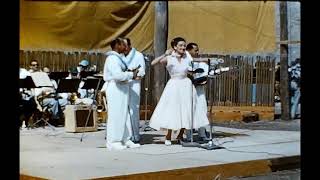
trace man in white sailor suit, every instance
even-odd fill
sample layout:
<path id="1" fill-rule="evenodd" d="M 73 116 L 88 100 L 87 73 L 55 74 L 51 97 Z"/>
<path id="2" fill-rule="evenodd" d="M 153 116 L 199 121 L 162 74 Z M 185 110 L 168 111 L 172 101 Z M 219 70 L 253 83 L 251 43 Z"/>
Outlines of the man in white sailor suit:
<path id="1" fill-rule="evenodd" d="M 107 149 L 112 150 L 122 150 L 128 148 L 133 148 L 140 147 L 140 144 L 136 144 L 131 141 L 132 132 L 132 128 L 129 115 L 129 85 L 128 81 L 137 78 L 138 69 L 132 72 L 129 72 L 124 59 L 125 58 L 123 54 L 125 50 L 125 46 L 123 38 L 116 38 L 110 43 L 112 51 L 108 52 L 104 67 L 103 77 L 105 82 L 103 89 L 106 93 L 107 103 L 108 108 L 107 133 L 107 140 L 106 145 Z"/>
<path id="2" fill-rule="evenodd" d="M 131 42 L 129 38 L 124 38 L 126 49 L 124 53 L 126 57 L 125 61 L 129 69 L 134 69 L 138 68 L 139 71 L 135 80 L 129 80 L 129 102 L 130 116 L 133 129 L 133 135 L 131 140 L 136 143 L 139 143 L 140 139 L 139 129 L 140 115 L 139 111 L 140 103 L 141 81 L 145 74 L 145 62 L 143 54 L 131 46 Z"/>

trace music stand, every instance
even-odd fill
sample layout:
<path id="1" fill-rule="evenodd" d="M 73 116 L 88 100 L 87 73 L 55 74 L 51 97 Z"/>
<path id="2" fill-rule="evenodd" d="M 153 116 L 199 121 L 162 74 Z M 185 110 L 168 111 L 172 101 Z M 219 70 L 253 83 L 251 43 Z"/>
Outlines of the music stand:
<path id="1" fill-rule="evenodd" d="M 25 91 L 25 89 L 29 90 L 33 88 L 37 88 L 36 87 L 31 77 L 29 76 L 28 76 L 24 79 L 19 79 L 19 88 L 23 89 L 22 90 L 22 94 L 26 94 Z M 28 129 L 29 127 L 31 125 L 28 125 Z M 22 99 L 22 96 L 21 97 Z M 19 105 L 20 107 L 20 104 Z"/>
<path id="2" fill-rule="evenodd" d="M 91 89 L 96 89 L 100 87 L 100 83 L 99 86 L 97 86 L 98 84 L 101 80 L 102 79 L 95 79 L 97 78 L 92 79 L 88 78 L 84 80 L 84 84 L 82 88 L 81 86 L 81 89 L 85 89 L 87 91 L 86 95 L 88 98 L 88 90 Z M 101 87 L 102 89 L 102 86 Z"/>
<path id="3" fill-rule="evenodd" d="M 96 78 L 96 80 L 100 79 L 101 80 L 99 85 L 98 90 L 101 90 L 105 82 L 103 79 L 103 75 L 98 74 L 94 74 L 93 77 L 95 78 L 91 78 L 92 79 Z M 97 88 L 94 86 L 91 86 L 95 88 L 91 88 L 93 89 Z M 89 79 L 91 79 L 89 78 L 87 78 Z"/>
<path id="4" fill-rule="evenodd" d="M 97 88 L 96 91 L 101 90 L 105 82 L 103 79 L 103 75 L 98 74 L 94 74 L 93 77 L 97 78 L 96 79 L 92 79 L 88 78 L 85 80 L 85 84 L 84 85 L 81 89 L 93 89 Z M 107 108 L 105 101 L 103 100 L 105 104 L 105 108 Z M 95 93 L 94 98 L 95 99 L 97 93 Z M 98 82 L 98 88 L 97 86 L 96 82 L 97 84 Z M 106 140 L 106 136 L 105 134 L 105 138 Z M 82 142 L 82 138 L 81 136 L 81 140 Z M 99 81 L 100 79 L 100 83 Z M 87 81 L 88 80 L 90 81 Z M 87 120 L 88 122 L 88 119 Z"/>
<path id="5" fill-rule="evenodd" d="M 79 84 L 81 80 L 79 79 L 61 79 L 58 85 L 58 87 L 56 91 L 57 93 L 76 92 L 78 91 Z"/>
<path id="6" fill-rule="evenodd" d="M 58 85 L 58 87 L 56 91 L 57 95 L 59 93 L 74 93 L 78 91 L 78 88 L 81 80 L 79 79 L 61 79 Z M 71 104 L 73 104 L 72 100 L 70 100 Z"/>
<path id="7" fill-rule="evenodd" d="M 31 77 L 29 76 L 28 76 L 24 79 L 19 79 L 19 88 L 23 88 L 23 92 L 25 88 L 26 89 L 36 88 L 36 87 Z"/>
<path id="8" fill-rule="evenodd" d="M 98 71 L 81 71 L 80 73 L 80 77 L 83 78 L 87 78 L 89 76 L 93 76 L 99 73 Z"/>
<path id="9" fill-rule="evenodd" d="M 50 72 L 49 77 L 49 78 L 54 80 L 58 83 L 59 83 L 58 80 L 63 79 L 69 76 L 69 72 Z"/>
<path id="10" fill-rule="evenodd" d="M 96 89 L 99 81 L 99 79 L 95 78 L 88 78 L 84 80 L 85 84 L 84 85 L 81 89 Z M 100 88 L 100 85 L 99 86 Z"/>

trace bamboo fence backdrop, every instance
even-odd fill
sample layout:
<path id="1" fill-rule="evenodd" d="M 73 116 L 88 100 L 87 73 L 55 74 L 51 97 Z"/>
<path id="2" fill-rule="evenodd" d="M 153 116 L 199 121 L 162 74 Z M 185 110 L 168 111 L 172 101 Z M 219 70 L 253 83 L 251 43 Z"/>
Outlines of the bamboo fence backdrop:
<path id="1" fill-rule="evenodd" d="M 96 65 L 97 67 L 97 71 L 102 71 L 103 69 L 104 64 L 106 56 L 106 55 L 102 53 L 86 52 L 62 52 L 54 51 L 56 52 L 50 51 L 20 51 L 20 67 L 26 68 L 28 69 L 31 60 L 36 59 L 39 63 L 41 68 L 45 67 L 49 67 L 52 71 L 67 71 L 71 68 L 73 67 L 77 67 L 78 63 L 82 60 L 85 59 L 89 61 L 91 65 Z"/>
<path id="2" fill-rule="evenodd" d="M 212 106 L 274 106 L 274 88 L 275 66 L 275 57 L 267 56 L 251 56 L 219 55 L 211 55 L 205 54 L 201 56 L 210 58 L 214 57 L 224 59 L 224 63 L 221 64 L 222 67 L 238 67 L 239 71 L 229 71 L 210 79 L 206 87 L 206 92 L 208 105 Z M 101 71 L 102 73 L 106 57 L 105 53 L 83 52 L 66 52 L 24 51 L 20 50 L 20 67 L 26 68 L 28 69 L 30 61 L 34 59 L 38 60 L 41 68 L 48 67 L 53 71 L 67 71 L 72 67 L 76 67 L 82 59 L 87 59 L 91 65 L 97 65 L 97 71 Z M 147 104 L 155 107 L 155 102 L 152 102 L 152 83 L 154 80 L 152 67 L 150 70 L 150 61 L 146 63 L 146 73 L 145 77 L 142 81 L 141 92 L 141 104 L 145 105 L 146 96 L 145 95 L 148 91 Z M 153 55 L 147 55 L 151 61 L 153 59 Z M 166 76 L 166 82 L 170 78 L 167 72 Z"/>
<path id="3" fill-rule="evenodd" d="M 238 67 L 238 71 L 229 71 L 216 76 L 210 79 L 206 88 L 207 98 L 208 96 L 208 105 L 219 106 L 274 106 L 274 88 L 275 66 L 275 58 L 268 56 L 232 56 L 228 55 L 223 57 L 222 58 L 226 61 L 220 66 L 225 67 Z"/>

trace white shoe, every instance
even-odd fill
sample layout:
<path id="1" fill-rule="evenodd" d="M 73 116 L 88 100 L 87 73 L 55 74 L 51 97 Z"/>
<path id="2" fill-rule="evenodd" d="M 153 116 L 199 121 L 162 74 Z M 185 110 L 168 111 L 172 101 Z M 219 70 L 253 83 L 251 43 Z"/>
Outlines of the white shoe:
<path id="1" fill-rule="evenodd" d="M 165 140 L 165 145 L 169 146 L 172 145 L 171 141 L 169 140 Z"/>
<path id="2" fill-rule="evenodd" d="M 122 150 L 128 148 L 125 146 L 121 144 L 123 143 L 119 142 L 114 142 L 116 143 L 107 143 L 106 145 L 107 149 L 112 150 Z"/>
<path id="3" fill-rule="evenodd" d="M 130 140 L 129 140 L 125 142 L 125 146 L 129 148 L 137 148 L 141 146 L 141 145 L 137 143 L 137 144 L 134 143 Z"/>

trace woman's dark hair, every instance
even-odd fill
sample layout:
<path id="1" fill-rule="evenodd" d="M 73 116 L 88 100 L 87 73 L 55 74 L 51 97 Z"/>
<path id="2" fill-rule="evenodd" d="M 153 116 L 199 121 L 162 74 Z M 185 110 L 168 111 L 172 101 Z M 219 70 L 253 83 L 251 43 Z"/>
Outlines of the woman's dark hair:
<path id="1" fill-rule="evenodd" d="M 176 46 L 178 43 L 178 42 L 182 41 L 186 42 L 187 41 L 183 38 L 181 37 L 178 37 L 174 38 L 171 42 L 171 46 L 173 49 L 175 45 Z"/>

